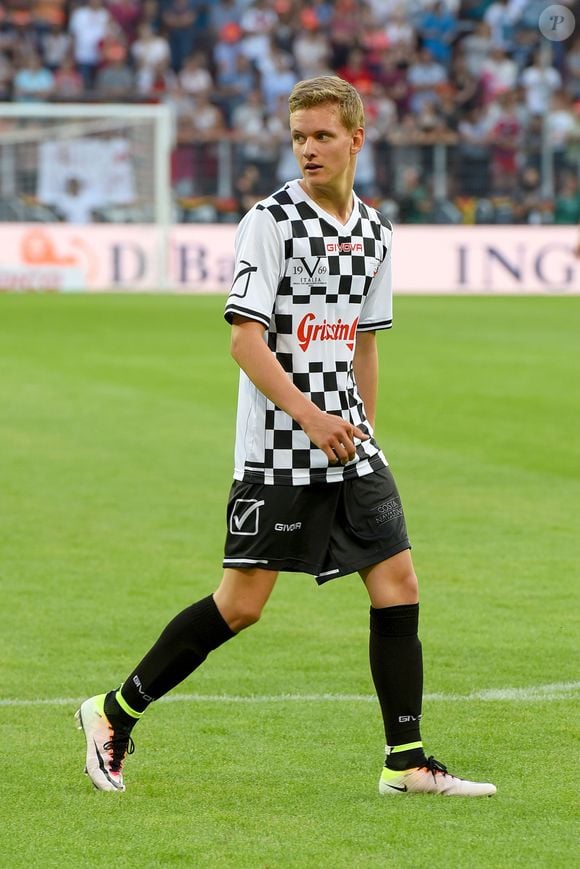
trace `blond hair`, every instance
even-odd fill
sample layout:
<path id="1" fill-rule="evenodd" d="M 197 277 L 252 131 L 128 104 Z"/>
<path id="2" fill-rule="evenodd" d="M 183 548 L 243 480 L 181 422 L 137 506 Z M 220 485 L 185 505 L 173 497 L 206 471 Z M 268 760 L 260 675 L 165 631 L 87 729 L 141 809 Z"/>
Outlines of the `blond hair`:
<path id="1" fill-rule="evenodd" d="M 308 109 L 325 104 L 336 105 L 342 125 L 350 132 L 365 126 L 364 108 L 360 95 L 352 85 L 337 76 L 323 76 L 300 81 L 294 86 L 288 100 L 290 115 L 299 110 Z"/>

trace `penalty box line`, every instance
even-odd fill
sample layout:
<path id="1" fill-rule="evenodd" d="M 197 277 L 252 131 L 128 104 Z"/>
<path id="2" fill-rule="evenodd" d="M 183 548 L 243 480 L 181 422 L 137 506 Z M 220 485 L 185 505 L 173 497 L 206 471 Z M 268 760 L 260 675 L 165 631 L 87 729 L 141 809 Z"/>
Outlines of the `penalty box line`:
<path id="1" fill-rule="evenodd" d="M 424 702 L 471 702 L 475 701 L 494 702 L 543 702 L 572 699 L 580 695 L 580 681 L 555 683 L 517 688 L 506 688 L 486 689 L 465 694 L 443 693 L 428 693 L 424 695 Z M 328 702 L 378 702 L 375 695 L 319 693 L 305 694 L 246 695 L 210 694 L 182 694 L 176 693 L 162 698 L 156 702 L 165 703 L 175 702 L 251 704 L 297 702 L 323 703 Z M 62 706 L 77 705 L 85 698 L 73 698 L 58 697 L 29 699 L 9 698 L 0 698 L 0 707 Z"/>

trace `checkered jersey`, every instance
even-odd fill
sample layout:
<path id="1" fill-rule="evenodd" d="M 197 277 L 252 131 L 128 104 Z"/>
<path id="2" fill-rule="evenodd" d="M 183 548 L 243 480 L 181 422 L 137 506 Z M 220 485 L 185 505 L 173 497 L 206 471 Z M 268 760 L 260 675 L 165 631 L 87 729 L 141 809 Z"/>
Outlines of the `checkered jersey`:
<path id="1" fill-rule="evenodd" d="M 244 372 L 240 372 L 235 453 L 234 479 L 267 484 L 303 485 L 318 482 L 333 482 L 366 474 L 388 463 L 374 439 L 354 377 L 353 361 L 357 332 L 391 328 L 392 322 L 391 263 L 391 224 L 355 196 L 353 212 L 344 226 L 310 199 L 297 181 L 292 181 L 248 212 L 238 226 L 235 249 L 235 278 L 225 306 L 225 319 L 231 323 L 235 314 L 257 321 L 265 326 L 265 341 L 296 386 L 322 410 L 342 417 L 369 434 L 371 438 L 357 445 L 357 456 L 345 466 L 331 466 L 324 452 L 315 446 L 292 418 L 259 392 Z"/>

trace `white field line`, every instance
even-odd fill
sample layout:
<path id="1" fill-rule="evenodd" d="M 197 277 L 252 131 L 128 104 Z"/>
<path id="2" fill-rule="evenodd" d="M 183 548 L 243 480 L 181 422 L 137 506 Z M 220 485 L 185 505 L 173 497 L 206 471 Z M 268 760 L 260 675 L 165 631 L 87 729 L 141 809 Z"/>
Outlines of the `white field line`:
<path id="1" fill-rule="evenodd" d="M 486 689 L 465 694 L 456 694 L 434 693 L 424 695 L 425 702 L 470 702 L 477 701 L 494 702 L 541 702 L 572 699 L 580 695 L 580 681 L 530 686 L 523 688 Z M 312 694 L 242 695 L 169 694 L 158 702 L 228 703 L 249 704 L 297 702 L 376 702 L 376 695 L 342 694 Z M 35 699 L 0 698 L 0 707 L 63 706 L 77 706 L 84 698 L 71 698 L 57 697 L 53 698 Z"/>

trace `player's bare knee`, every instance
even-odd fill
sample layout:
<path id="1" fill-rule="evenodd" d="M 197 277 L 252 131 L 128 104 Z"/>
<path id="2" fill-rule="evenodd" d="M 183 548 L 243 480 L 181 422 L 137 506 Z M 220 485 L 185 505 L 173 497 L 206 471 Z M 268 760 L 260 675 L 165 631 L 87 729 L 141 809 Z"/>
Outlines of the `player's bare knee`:
<path id="1" fill-rule="evenodd" d="M 419 596 L 419 585 L 417 576 L 413 569 L 406 573 L 401 584 L 401 587 L 409 597 L 418 600 Z"/>
<path id="2" fill-rule="evenodd" d="M 222 616 L 232 631 L 238 632 L 256 623 L 260 618 L 263 607 L 262 599 L 254 599 L 251 597 L 239 596 L 228 593 L 220 587 L 214 594 L 214 599 L 219 610 Z"/>
<path id="3" fill-rule="evenodd" d="M 226 620 L 231 629 L 238 632 L 251 626 L 259 621 L 263 608 L 251 602 L 235 604 Z"/>

